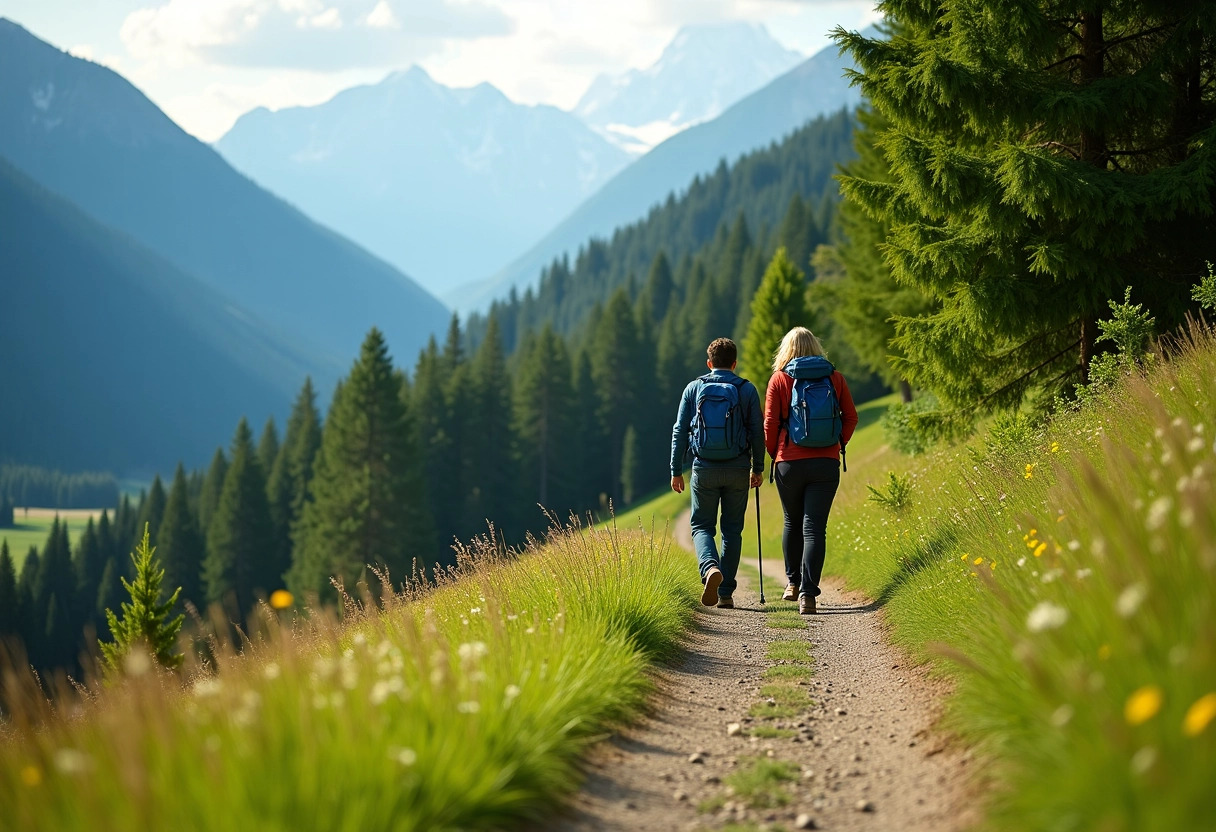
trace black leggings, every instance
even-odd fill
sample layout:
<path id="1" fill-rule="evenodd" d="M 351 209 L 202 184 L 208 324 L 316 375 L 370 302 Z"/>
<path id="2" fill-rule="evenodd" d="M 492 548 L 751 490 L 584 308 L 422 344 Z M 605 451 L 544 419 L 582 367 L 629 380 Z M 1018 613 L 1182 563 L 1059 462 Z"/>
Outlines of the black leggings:
<path id="1" fill-rule="evenodd" d="M 776 483 L 784 512 L 784 525 L 782 537 L 783 551 L 788 581 L 803 594 L 814 597 L 820 594 L 820 583 L 825 559 L 827 519 L 840 481 L 840 466 L 837 460 L 829 458 L 812 458 L 790 461 L 778 461 L 776 468 Z"/>

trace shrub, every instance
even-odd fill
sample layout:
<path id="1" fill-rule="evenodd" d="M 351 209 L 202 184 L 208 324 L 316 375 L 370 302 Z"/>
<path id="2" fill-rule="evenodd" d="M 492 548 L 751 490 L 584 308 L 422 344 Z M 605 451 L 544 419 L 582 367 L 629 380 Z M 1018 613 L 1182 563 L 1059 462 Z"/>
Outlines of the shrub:
<path id="1" fill-rule="evenodd" d="M 866 486 L 870 493 L 867 499 L 897 513 L 901 512 L 911 504 L 912 498 L 912 482 L 910 476 L 901 476 L 893 472 L 889 472 L 886 488 L 881 490 L 871 485 Z"/>

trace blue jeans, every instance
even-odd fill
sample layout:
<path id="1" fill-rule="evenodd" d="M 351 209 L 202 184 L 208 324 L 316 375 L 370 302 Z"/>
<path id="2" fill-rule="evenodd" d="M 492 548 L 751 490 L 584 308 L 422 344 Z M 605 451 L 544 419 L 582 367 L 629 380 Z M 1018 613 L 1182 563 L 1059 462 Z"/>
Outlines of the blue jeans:
<path id="1" fill-rule="evenodd" d="M 749 468 L 709 467 L 698 468 L 694 465 L 691 481 L 692 502 L 691 523 L 694 548 L 698 558 L 702 583 L 710 569 L 716 567 L 723 573 L 723 581 L 718 589 L 719 597 L 731 597 L 737 585 L 736 577 L 740 559 L 745 516 L 750 482 Z M 719 504 L 721 508 L 722 549 L 720 557 L 715 542 L 715 532 L 718 520 Z"/>

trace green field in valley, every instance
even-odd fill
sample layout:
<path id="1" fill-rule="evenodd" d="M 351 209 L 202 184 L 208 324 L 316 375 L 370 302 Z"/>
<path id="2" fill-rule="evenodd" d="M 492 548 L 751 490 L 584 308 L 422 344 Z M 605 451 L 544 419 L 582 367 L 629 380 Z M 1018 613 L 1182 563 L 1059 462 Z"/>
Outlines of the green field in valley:
<path id="1" fill-rule="evenodd" d="M 100 516 L 101 510 L 65 510 L 57 512 L 51 509 L 32 508 L 28 509 L 16 508 L 14 512 L 15 528 L 0 529 L 0 540 L 7 543 L 16 568 L 19 574 L 22 567 L 26 554 L 31 546 L 36 546 L 41 551 L 45 544 L 56 515 L 68 523 L 70 543 L 74 549 L 87 524 L 88 516 Z"/>

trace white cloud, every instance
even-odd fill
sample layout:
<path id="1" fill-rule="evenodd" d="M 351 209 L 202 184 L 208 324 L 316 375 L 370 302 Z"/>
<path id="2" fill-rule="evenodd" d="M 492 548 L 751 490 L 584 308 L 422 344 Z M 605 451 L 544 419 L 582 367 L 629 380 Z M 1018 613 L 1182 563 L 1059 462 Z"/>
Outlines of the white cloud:
<path id="1" fill-rule="evenodd" d="M 120 36 L 131 55 L 142 60 L 157 60 L 175 68 L 195 63 L 229 66 L 300 68 L 328 71 L 357 67 L 400 65 L 433 54 L 448 40 L 500 36 L 511 32 L 511 19 L 500 9 L 480 0 L 169 0 L 157 6 L 141 9 L 129 14 L 121 27 Z"/>

